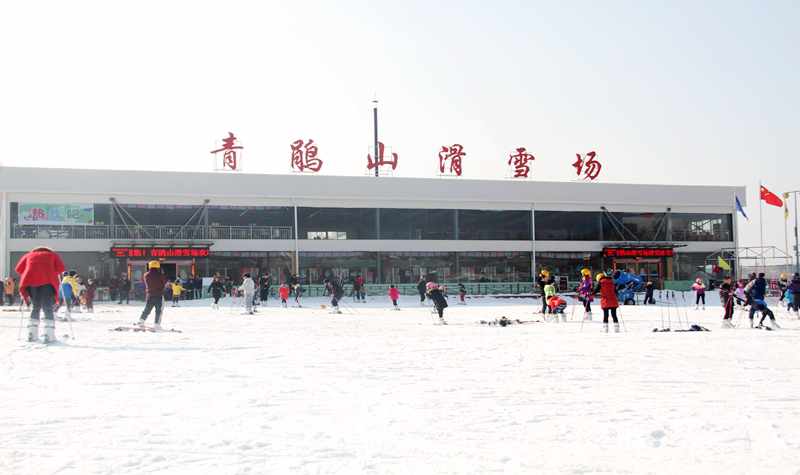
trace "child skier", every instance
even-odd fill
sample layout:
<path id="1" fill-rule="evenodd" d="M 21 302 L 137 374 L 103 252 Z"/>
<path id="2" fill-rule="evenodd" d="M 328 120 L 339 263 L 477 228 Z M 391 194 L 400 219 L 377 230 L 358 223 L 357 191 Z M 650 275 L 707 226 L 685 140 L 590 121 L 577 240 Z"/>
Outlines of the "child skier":
<path id="1" fill-rule="evenodd" d="M 596 277 L 597 284 L 595 288 L 595 293 L 600 293 L 601 308 L 603 311 L 603 327 L 604 332 L 608 333 L 608 318 L 610 313 L 613 320 L 615 332 L 619 332 L 619 324 L 617 314 L 617 309 L 619 305 L 616 293 L 615 283 L 612 277 L 602 273 L 598 273 Z"/>
<path id="2" fill-rule="evenodd" d="M 138 322 L 139 327 L 144 327 L 146 320 L 149 316 L 150 312 L 155 308 L 155 319 L 154 330 L 161 330 L 161 320 L 163 308 L 163 293 L 166 282 L 166 278 L 160 269 L 160 261 L 154 260 L 148 263 L 148 271 L 143 277 L 145 289 L 146 304 Z"/>
<path id="3" fill-rule="evenodd" d="M 251 277 L 250 273 L 245 273 L 243 282 L 239 289 L 243 293 L 243 297 L 246 310 L 247 314 L 252 315 L 254 314 L 253 305 L 253 300 L 255 293 L 255 283 Z"/>
<path id="4" fill-rule="evenodd" d="M 754 328 L 754 315 L 756 311 L 760 311 L 762 316 L 757 328 L 763 328 L 764 318 L 769 317 L 774 328 L 779 328 L 774 316 L 774 314 L 768 307 L 765 299 L 766 295 L 767 286 L 764 273 L 759 273 L 757 278 L 753 281 L 750 289 L 751 305 L 749 316 L 751 328 Z"/>
<path id="5" fill-rule="evenodd" d="M 296 303 L 296 307 L 300 308 L 302 307 L 301 303 L 301 299 L 302 295 L 304 292 L 304 290 L 299 283 L 295 283 L 293 287 L 295 303 Z"/>
<path id="6" fill-rule="evenodd" d="M 45 319 L 44 337 L 46 343 L 55 341 L 55 325 L 53 309 L 57 298 L 57 290 L 59 286 L 58 275 L 64 271 L 64 264 L 59 255 L 47 247 L 39 247 L 33 249 L 22 257 L 16 265 L 15 270 L 20 277 L 19 288 L 20 294 L 26 303 L 32 303 L 32 311 L 29 319 L 27 341 L 32 342 L 39 340 L 39 330 L 40 314 L 44 311 Z"/>
<path id="7" fill-rule="evenodd" d="M 443 317 L 444 309 L 448 306 L 447 301 L 444 294 L 441 289 L 436 283 L 432 282 L 428 282 L 426 285 L 426 294 L 433 302 L 435 308 L 437 312 L 441 323 L 446 324 L 446 322 Z"/>
<path id="8" fill-rule="evenodd" d="M 287 308 L 288 304 L 287 303 L 289 296 L 289 289 L 288 284 L 284 283 L 280 285 L 279 292 L 279 296 L 281 300 L 281 304 L 283 308 Z"/>
<path id="9" fill-rule="evenodd" d="M 60 286 L 60 301 L 59 305 L 64 304 L 66 305 L 65 314 L 65 319 L 70 320 L 72 311 L 74 294 L 73 293 L 73 287 L 71 282 L 71 278 L 68 272 L 64 272 L 63 275 Z"/>
<path id="10" fill-rule="evenodd" d="M 654 283 L 648 280 L 645 285 L 645 295 L 644 304 L 646 305 L 651 304 L 655 305 L 656 303 L 654 297 Z"/>
<path id="11" fill-rule="evenodd" d="M 184 289 L 182 285 L 177 278 L 176 281 L 172 283 L 171 289 L 172 293 L 172 299 L 173 307 L 178 307 L 180 302 L 182 293 Z"/>
<path id="12" fill-rule="evenodd" d="M 800 317 L 800 273 L 795 273 L 787 289 L 787 295 L 790 295 L 792 301 L 791 310 L 793 310 L 796 315 Z"/>
<path id="13" fill-rule="evenodd" d="M 583 319 L 591 322 L 592 318 L 591 302 L 593 301 L 593 284 L 591 276 L 591 272 L 587 267 L 581 270 L 582 278 L 578 287 L 578 291 L 579 299 L 582 301 L 585 311 Z"/>
<path id="14" fill-rule="evenodd" d="M 86 308 L 88 313 L 94 313 L 93 303 L 96 294 L 97 284 L 94 279 L 88 279 L 85 290 L 85 302 Z"/>
<path id="15" fill-rule="evenodd" d="M 548 287 L 552 287 L 553 291 L 552 295 L 547 298 L 547 301 L 550 313 L 555 315 L 556 321 L 558 321 L 558 316 L 560 313 L 562 322 L 566 322 L 565 310 L 567 306 L 567 302 L 556 293 L 555 292 L 554 286 L 550 285 Z"/>
<path id="16" fill-rule="evenodd" d="M 335 314 L 340 314 L 341 312 L 338 306 L 339 301 L 343 298 L 344 294 L 343 286 L 339 280 L 335 277 L 330 277 L 332 278 L 324 280 L 325 287 L 331 297 L 331 309 L 330 313 Z"/>
<path id="17" fill-rule="evenodd" d="M 703 282 L 701 278 L 697 278 L 695 282 L 690 288 L 696 292 L 696 305 L 695 310 L 697 310 L 702 300 L 702 309 L 705 310 L 705 293 L 706 287 Z"/>
<path id="18" fill-rule="evenodd" d="M 389 297 L 392 302 L 394 311 L 395 310 L 399 310 L 398 302 L 400 295 L 399 290 L 392 284 L 389 289 L 388 294 L 389 292 Z"/>
<path id="19" fill-rule="evenodd" d="M 745 294 L 745 286 L 743 282 L 739 281 L 736 286 L 735 295 L 735 299 L 737 304 L 743 307 L 746 305 L 746 300 L 747 298 Z"/>
<path id="20" fill-rule="evenodd" d="M 420 276 L 420 279 L 417 285 L 417 289 L 420 297 L 420 306 L 424 305 L 424 303 L 426 296 L 426 282 L 423 276 Z"/>
<path id="21" fill-rule="evenodd" d="M 13 277 L 9 276 L 4 281 L 3 286 L 4 296 L 8 305 L 11 306 L 14 304 L 14 295 L 15 291 L 16 283 Z"/>
<path id="22" fill-rule="evenodd" d="M 734 311 L 734 301 L 735 295 L 734 295 L 731 281 L 731 277 L 727 276 L 723 279 L 723 283 L 720 288 L 720 301 L 724 308 L 724 314 L 722 328 L 733 328 L 732 320 Z"/>
<path id="23" fill-rule="evenodd" d="M 466 288 L 463 283 L 458 283 L 459 303 L 461 305 L 466 305 L 465 298 L 465 297 L 467 293 Z"/>
<path id="24" fill-rule="evenodd" d="M 214 301 L 211 308 L 219 309 L 219 301 L 223 294 L 225 290 L 224 285 L 220 276 L 215 276 L 212 281 L 208 289 Z"/>

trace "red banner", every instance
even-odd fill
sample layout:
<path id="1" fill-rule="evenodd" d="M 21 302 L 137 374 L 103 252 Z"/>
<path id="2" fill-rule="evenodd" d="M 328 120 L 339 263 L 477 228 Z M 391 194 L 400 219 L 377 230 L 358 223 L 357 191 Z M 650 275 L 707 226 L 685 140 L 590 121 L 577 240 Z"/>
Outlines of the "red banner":
<path id="1" fill-rule="evenodd" d="M 635 257 L 648 258 L 673 257 L 674 249 L 662 248 L 616 248 L 608 247 L 603 249 L 603 255 L 606 257 L 628 257 L 637 258 Z"/>
<path id="2" fill-rule="evenodd" d="M 187 257 L 191 258 L 198 257 L 210 257 L 210 250 L 207 248 L 191 248 L 187 247 L 167 248 L 153 248 L 131 247 L 111 247 L 111 253 L 113 257 L 122 258 L 166 258 Z"/>

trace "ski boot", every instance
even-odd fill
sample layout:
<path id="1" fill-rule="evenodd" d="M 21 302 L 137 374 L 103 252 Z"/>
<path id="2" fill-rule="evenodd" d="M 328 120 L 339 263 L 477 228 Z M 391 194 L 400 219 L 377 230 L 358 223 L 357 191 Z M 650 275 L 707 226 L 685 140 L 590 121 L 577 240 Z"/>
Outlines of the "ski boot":
<path id="1" fill-rule="evenodd" d="M 619 333 L 620 331 L 620 324 L 618 323 L 614 323 L 614 331 L 615 333 Z"/>
<path id="2" fill-rule="evenodd" d="M 132 325 L 135 327 L 142 328 L 146 327 L 145 326 L 145 321 L 144 319 L 140 319 Z"/>
<path id="3" fill-rule="evenodd" d="M 153 330 L 156 331 L 162 331 L 162 327 L 160 323 L 155 323 L 153 326 Z"/>
<path id="4" fill-rule="evenodd" d="M 592 312 L 585 312 L 584 316 L 584 320 L 587 321 L 592 321 Z"/>
<path id="5" fill-rule="evenodd" d="M 723 329 L 730 329 L 734 328 L 733 324 L 732 323 L 729 319 L 723 319 L 723 321 L 721 327 Z"/>
<path id="6" fill-rule="evenodd" d="M 56 341 L 55 332 L 55 324 L 54 320 L 45 319 L 45 324 L 44 343 L 51 343 Z"/>
<path id="7" fill-rule="evenodd" d="M 34 342 L 38 341 L 39 337 L 39 320 L 31 318 L 28 324 L 28 331 L 27 342 Z"/>
<path id="8" fill-rule="evenodd" d="M 567 321 L 567 317 L 566 315 L 562 313 L 561 316 L 561 321 L 562 323 L 566 323 Z"/>
<path id="9" fill-rule="evenodd" d="M 447 323 L 443 317 L 439 317 L 439 320 L 440 324 L 445 325 L 447 325 Z"/>
<path id="10" fill-rule="evenodd" d="M 748 319 L 750 320 L 750 328 L 754 328 L 754 319 L 752 318 Z"/>
<path id="11" fill-rule="evenodd" d="M 604 323 L 603 326 L 603 331 L 604 333 L 608 333 L 609 329 L 609 325 L 608 323 Z"/>
<path id="12" fill-rule="evenodd" d="M 770 324 L 774 329 L 780 329 L 781 327 L 781 325 L 780 327 L 775 319 L 771 319 Z"/>

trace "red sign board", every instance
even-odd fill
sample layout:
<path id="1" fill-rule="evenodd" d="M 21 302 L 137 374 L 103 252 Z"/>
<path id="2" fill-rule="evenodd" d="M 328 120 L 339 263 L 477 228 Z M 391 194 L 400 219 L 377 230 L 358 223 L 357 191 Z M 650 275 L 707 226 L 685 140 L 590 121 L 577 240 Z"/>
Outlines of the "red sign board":
<path id="1" fill-rule="evenodd" d="M 164 258 L 187 257 L 210 257 L 210 250 L 207 248 L 191 248 L 187 247 L 167 248 L 121 247 L 111 247 L 111 253 L 113 257 L 124 258 Z"/>
<path id="2" fill-rule="evenodd" d="M 608 247 L 603 249 L 603 255 L 606 257 L 620 257 L 643 258 L 673 257 L 674 253 L 674 249 L 664 248 L 618 248 Z"/>

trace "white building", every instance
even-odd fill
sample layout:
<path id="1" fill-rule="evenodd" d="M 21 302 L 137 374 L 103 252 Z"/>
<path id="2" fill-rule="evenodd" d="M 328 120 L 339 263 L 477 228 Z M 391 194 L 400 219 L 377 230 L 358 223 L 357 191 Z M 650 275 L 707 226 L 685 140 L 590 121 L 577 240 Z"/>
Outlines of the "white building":
<path id="1" fill-rule="evenodd" d="M 734 197 L 746 203 L 745 187 L 639 185 L 574 182 L 564 183 L 528 181 L 325 176 L 55 169 L 0 167 L 1 214 L 0 243 L 0 274 L 7 275 L 21 255 L 35 246 L 49 246 L 60 253 L 68 267 L 101 279 L 125 271 L 135 278 L 148 259 L 160 258 L 167 273 L 181 275 L 225 273 L 237 279 L 241 272 L 270 272 L 276 282 L 295 272 L 312 285 L 332 273 L 347 280 L 360 273 L 368 282 L 413 283 L 423 274 L 434 274 L 441 280 L 471 282 L 530 282 L 534 272 L 543 267 L 573 279 L 582 266 L 597 270 L 622 267 L 661 280 L 689 280 L 710 253 L 736 245 Z"/>

